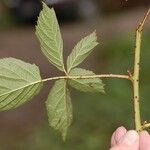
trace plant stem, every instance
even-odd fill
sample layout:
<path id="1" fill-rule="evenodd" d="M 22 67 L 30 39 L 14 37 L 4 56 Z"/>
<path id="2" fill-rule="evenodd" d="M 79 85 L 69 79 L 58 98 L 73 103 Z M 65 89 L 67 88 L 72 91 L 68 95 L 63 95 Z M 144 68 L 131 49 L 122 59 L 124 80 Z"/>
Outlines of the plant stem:
<path id="1" fill-rule="evenodd" d="M 141 39 L 143 27 L 145 22 L 147 18 L 149 13 L 150 13 L 150 9 L 149 9 L 143 20 L 138 27 L 136 31 L 136 38 L 135 53 L 134 69 L 133 80 L 133 91 L 134 99 L 133 97 L 134 103 L 134 111 L 135 115 L 134 113 L 135 121 L 135 128 L 138 132 L 139 131 L 142 129 L 141 121 L 140 110 L 140 104 L 139 89 L 139 75 L 140 63 L 140 59 L 141 43 Z"/>
<path id="2" fill-rule="evenodd" d="M 138 33 L 140 33 L 137 29 L 136 34 L 136 41 L 135 56 L 134 68 L 133 81 L 133 93 L 134 99 L 133 97 L 134 105 L 134 111 L 135 115 L 134 113 L 135 123 L 135 128 L 138 132 L 141 128 L 141 124 L 140 109 L 139 94 L 139 75 L 140 59 L 140 54 L 141 38 L 141 34 Z"/>
<path id="3" fill-rule="evenodd" d="M 130 76 L 126 75 L 111 74 L 102 74 L 100 75 L 95 75 L 81 76 L 64 76 L 54 77 L 43 79 L 42 82 L 51 81 L 51 80 L 66 79 L 83 79 L 98 78 L 117 78 L 131 80 Z"/>

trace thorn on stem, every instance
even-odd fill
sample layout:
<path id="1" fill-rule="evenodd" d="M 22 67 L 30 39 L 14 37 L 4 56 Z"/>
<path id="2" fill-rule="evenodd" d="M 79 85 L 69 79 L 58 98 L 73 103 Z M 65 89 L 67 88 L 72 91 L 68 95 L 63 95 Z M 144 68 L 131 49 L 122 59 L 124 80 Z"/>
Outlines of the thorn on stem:
<path id="1" fill-rule="evenodd" d="M 130 78 L 131 76 L 132 78 L 132 74 L 130 70 L 127 70 L 127 72 Z"/>

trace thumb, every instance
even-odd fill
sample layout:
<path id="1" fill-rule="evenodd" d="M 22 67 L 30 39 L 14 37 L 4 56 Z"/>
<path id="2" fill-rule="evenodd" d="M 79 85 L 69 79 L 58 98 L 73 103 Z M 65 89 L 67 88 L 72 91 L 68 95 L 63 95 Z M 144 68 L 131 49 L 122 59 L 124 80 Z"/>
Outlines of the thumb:
<path id="1" fill-rule="evenodd" d="M 111 148 L 111 150 L 134 150 L 132 149 L 136 150 L 139 150 L 139 136 L 137 132 L 133 130 L 131 130 L 127 132 L 120 140 L 116 146 Z"/>

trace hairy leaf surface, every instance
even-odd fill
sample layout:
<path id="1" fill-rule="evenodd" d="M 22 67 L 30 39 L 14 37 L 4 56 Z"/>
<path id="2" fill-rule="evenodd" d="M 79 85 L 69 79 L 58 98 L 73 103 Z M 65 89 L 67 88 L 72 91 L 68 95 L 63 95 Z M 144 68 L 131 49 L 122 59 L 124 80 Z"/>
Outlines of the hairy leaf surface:
<path id="1" fill-rule="evenodd" d="M 41 48 L 41 49 L 43 53 L 53 65 L 57 67 L 59 70 L 64 71 L 63 54 L 63 43 L 59 27 L 55 12 L 53 8 L 51 10 L 44 2 L 43 5 L 43 9 L 40 13 L 37 24 L 36 29 L 36 34 L 40 42 Z"/>
<path id="2" fill-rule="evenodd" d="M 70 85 L 78 90 L 85 92 L 100 92 L 104 93 L 104 84 L 103 84 L 101 79 L 97 78 L 91 78 L 87 79 L 71 79 L 69 82 Z M 91 71 L 79 68 L 76 68 L 72 70 L 71 71 L 69 75 L 72 76 L 87 76 L 96 75 Z"/>
<path id="3" fill-rule="evenodd" d="M 66 86 L 66 81 L 63 79 L 59 79 L 61 80 L 56 81 L 54 85 L 49 94 L 48 99 L 46 103 L 47 110 L 49 123 L 51 127 L 52 127 L 57 130 L 59 130 L 62 134 L 63 139 L 65 140 L 68 128 L 71 124 L 72 120 L 72 106 L 71 101 L 70 94 Z"/>
<path id="4" fill-rule="evenodd" d="M 0 59 L 0 111 L 7 110 L 18 107 L 19 106 L 30 100 L 30 99 L 40 91 L 42 84 L 39 69 L 37 66 L 29 64 L 17 59 L 13 58 L 3 58 L 5 59 Z"/>
<path id="5" fill-rule="evenodd" d="M 86 57 L 91 53 L 94 47 L 98 44 L 97 39 L 96 33 L 94 31 L 93 33 L 86 37 L 81 40 L 74 48 L 71 53 L 68 57 L 67 62 L 67 69 L 69 73 L 70 71 L 70 70 L 78 65 L 82 62 L 83 62 Z"/>

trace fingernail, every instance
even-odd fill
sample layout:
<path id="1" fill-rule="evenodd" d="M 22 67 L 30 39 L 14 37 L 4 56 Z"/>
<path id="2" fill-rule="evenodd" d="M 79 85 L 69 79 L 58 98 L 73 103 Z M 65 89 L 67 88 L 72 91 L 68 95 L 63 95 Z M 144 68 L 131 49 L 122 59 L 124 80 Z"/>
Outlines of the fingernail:
<path id="1" fill-rule="evenodd" d="M 133 130 L 131 130 L 127 132 L 121 140 L 121 143 L 131 146 L 138 140 L 139 136 L 137 132 Z"/>
<path id="2" fill-rule="evenodd" d="M 126 132 L 126 131 L 125 127 L 122 126 L 117 129 L 116 128 L 116 132 Z"/>

